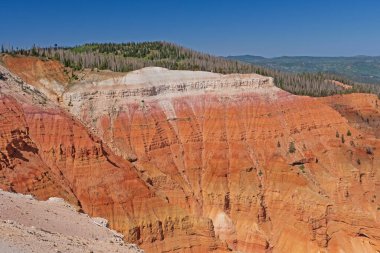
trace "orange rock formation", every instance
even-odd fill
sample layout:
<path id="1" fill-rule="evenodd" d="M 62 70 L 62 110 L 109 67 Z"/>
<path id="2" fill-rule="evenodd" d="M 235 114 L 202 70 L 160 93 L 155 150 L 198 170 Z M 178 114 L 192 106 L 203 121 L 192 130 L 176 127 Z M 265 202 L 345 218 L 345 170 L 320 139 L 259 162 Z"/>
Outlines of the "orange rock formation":
<path id="1" fill-rule="evenodd" d="M 10 190 L 33 193 L 39 197 L 60 196 L 81 207 L 87 214 L 107 218 L 112 228 L 122 232 L 130 242 L 137 243 L 148 252 L 223 252 L 229 250 L 243 252 L 376 252 L 380 250 L 380 182 L 379 99 L 373 95 L 357 94 L 320 98 L 303 97 L 292 95 L 273 86 L 270 79 L 255 75 L 224 75 L 170 71 L 154 68 L 97 83 L 79 83 L 62 93 L 62 103 L 51 101 L 32 87 L 22 84 L 8 74 L 7 80 L 1 81 L 0 158 L 0 187 Z"/>

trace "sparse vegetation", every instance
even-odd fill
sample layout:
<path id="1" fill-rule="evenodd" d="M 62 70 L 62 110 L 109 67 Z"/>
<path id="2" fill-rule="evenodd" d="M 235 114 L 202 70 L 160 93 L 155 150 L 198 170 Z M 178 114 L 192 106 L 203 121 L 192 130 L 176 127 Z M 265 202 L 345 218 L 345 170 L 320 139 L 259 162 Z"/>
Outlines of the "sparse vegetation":
<path id="1" fill-rule="evenodd" d="M 295 73 L 285 72 L 225 58 L 202 53 L 176 45 L 172 43 L 156 41 L 157 42 L 125 43 L 95 43 L 87 44 L 71 47 L 58 47 L 58 46 L 42 48 L 34 46 L 30 49 L 13 49 L 13 46 L 3 52 L 15 55 L 19 55 L 36 56 L 44 58 L 60 60 L 67 67 L 77 70 L 84 68 L 105 70 L 104 69 L 121 72 L 126 72 L 150 66 L 157 66 L 175 70 L 197 70 L 214 72 L 226 74 L 229 73 L 255 73 L 274 78 L 275 85 L 282 89 L 297 95 L 324 96 L 356 92 L 360 92 L 380 94 L 380 86 L 375 85 L 354 83 L 347 79 L 330 73 Z M 333 80 L 352 86 L 352 89 L 345 89 L 339 86 L 335 85 Z"/>
<path id="2" fill-rule="evenodd" d="M 336 138 L 339 138 L 340 136 L 340 135 L 338 131 L 336 131 Z"/>
<path id="3" fill-rule="evenodd" d="M 344 144 L 345 143 L 345 139 L 343 133 L 341 136 L 341 142 Z"/>
<path id="4" fill-rule="evenodd" d="M 290 142 L 288 151 L 290 152 L 288 153 L 295 153 L 296 150 L 294 142 Z"/>
<path id="5" fill-rule="evenodd" d="M 277 147 L 280 148 L 281 146 L 280 142 L 278 140 L 277 145 Z"/>
<path id="6" fill-rule="evenodd" d="M 349 129 L 347 132 L 347 136 L 351 136 L 352 135 Z"/>
<path id="7" fill-rule="evenodd" d="M 304 164 L 301 164 L 299 167 L 300 171 L 303 173 L 305 173 L 305 168 Z"/>
<path id="8" fill-rule="evenodd" d="M 366 147 L 366 153 L 369 155 L 373 155 L 374 154 L 373 151 L 372 147 Z"/>

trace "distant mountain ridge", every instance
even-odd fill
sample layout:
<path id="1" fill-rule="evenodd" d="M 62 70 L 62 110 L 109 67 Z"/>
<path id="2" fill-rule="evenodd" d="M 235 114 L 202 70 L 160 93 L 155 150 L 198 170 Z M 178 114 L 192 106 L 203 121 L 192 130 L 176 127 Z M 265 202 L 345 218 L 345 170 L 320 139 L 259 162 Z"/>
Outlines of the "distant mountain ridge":
<path id="1" fill-rule="evenodd" d="M 225 58 L 254 64 L 279 70 L 295 73 L 310 72 L 314 73 L 317 72 L 328 72 L 344 76 L 356 82 L 371 83 L 380 84 L 380 56 L 367 56 L 361 55 L 349 57 L 326 57 L 304 56 L 284 56 L 271 58 L 267 58 L 259 56 L 247 55 L 240 55 L 238 56 L 229 56 Z"/>

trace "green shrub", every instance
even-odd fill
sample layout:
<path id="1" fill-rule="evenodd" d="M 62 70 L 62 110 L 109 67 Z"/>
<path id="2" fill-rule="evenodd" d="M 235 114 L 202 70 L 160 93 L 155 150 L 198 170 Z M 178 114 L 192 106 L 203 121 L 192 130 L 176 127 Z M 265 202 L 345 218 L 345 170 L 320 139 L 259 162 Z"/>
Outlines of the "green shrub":
<path id="1" fill-rule="evenodd" d="M 289 147 L 289 153 L 295 153 L 296 150 L 294 142 L 290 142 Z"/>

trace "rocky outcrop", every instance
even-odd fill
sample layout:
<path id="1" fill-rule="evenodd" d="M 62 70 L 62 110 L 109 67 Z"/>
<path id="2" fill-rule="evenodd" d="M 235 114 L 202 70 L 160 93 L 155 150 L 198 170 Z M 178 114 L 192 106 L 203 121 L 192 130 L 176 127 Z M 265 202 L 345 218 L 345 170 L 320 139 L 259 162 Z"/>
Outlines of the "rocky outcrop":
<path id="1" fill-rule="evenodd" d="M 375 96 L 359 94 L 320 99 L 292 95 L 273 86 L 271 78 L 254 75 L 223 75 L 203 72 L 177 71 L 149 68 L 110 80 L 74 85 L 63 94 L 63 104 L 68 113 L 53 104 L 39 105 L 29 102 L 21 103 L 25 125 L 29 128 L 28 135 L 38 150 L 39 157 L 54 175 L 61 175 L 86 213 L 108 219 L 111 227 L 123 233 L 127 240 L 138 243 L 148 252 L 198 252 L 230 250 L 245 252 L 374 252 L 380 250 L 379 198 L 380 164 L 378 151 L 380 147 L 376 115 L 380 113 L 376 105 L 379 101 Z"/>
<path id="2" fill-rule="evenodd" d="M 4 161 L 8 163 L 2 167 L 2 188 L 19 192 L 31 193 L 42 199 L 52 196 L 60 196 L 75 204 L 85 212 L 92 216 L 104 217 L 108 219 L 111 227 L 123 233 L 128 242 L 153 244 L 151 250 L 160 249 L 173 250 L 178 247 L 177 242 L 181 242 L 180 248 L 187 248 L 199 252 L 211 250 L 222 250 L 226 247 L 215 238 L 212 223 L 210 219 L 192 215 L 181 208 L 168 202 L 165 197 L 157 195 L 139 176 L 134 165 L 118 156 L 114 155 L 110 149 L 98 138 L 90 133 L 83 124 L 49 101 L 44 104 L 37 103 L 37 100 L 21 89 L 34 90 L 26 84 L 19 83 L 6 71 L 8 77 L 6 82 L 1 83 L 3 99 L 11 97 L 12 103 L 3 102 L 1 110 L 8 110 L 10 115 L 15 119 L 9 122 L 12 128 L 6 124 L 8 117 L 2 120 L 4 127 L 1 133 L 3 146 L 12 145 L 12 152 L 4 153 Z M 15 171 L 11 164 L 20 164 L 20 171 Z M 45 179 L 35 175 L 38 171 L 49 179 Z M 24 154 L 26 151 L 29 156 L 17 156 L 18 153 Z M 16 110 L 11 107 L 19 108 L 19 115 Z M 29 171 L 34 174 L 24 174 Z M 18 127 L 17 121 L 21 121 Z"/>
<path id="3" fill-rule="evenodd" d="M 4 94 L 0 94 L 0 148 L 0 188 L 11 191 L 15 191 L 25 193 L 31 193 L 43 199 L 53 196 L 60 196 L 66 199 L 72 203 L 77 203 L 77 198 L 73 195 L 71 191 L 67 186 L 64 178 L 52 172 L 48 166 L 44 162 L 39 155 L 39 150 L 37 146 L 30 137 L 29 130 L 22 107 L 14 98 Z"/>
<path id="4" fill-rule="evenodd" d="M 9 55 L 4 55 L 0 60 L 3 62 L 7 69 L 21 77 L 25 82 L 31 84 L 36 87 L 43 92 L 53 100 L 55 100 L 57 96 L 62 94 L 66 86 L 70 81 L 71 76 L 69 74 L 68 70 L 63 67 L 58 61 L 46 60 L 42 60 L 36 57 L 13 56 Z"/>

